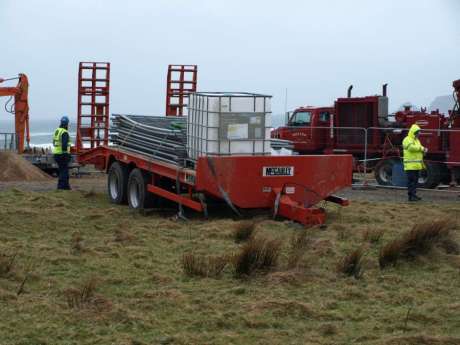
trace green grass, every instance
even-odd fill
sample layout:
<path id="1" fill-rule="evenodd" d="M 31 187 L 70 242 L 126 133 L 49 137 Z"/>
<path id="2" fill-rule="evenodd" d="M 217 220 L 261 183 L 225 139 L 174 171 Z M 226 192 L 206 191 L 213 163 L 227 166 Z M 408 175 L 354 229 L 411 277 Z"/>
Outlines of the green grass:
<path id="1" fill-rule="evenodd" d="M 336 344 L 460 344 L 460 257 L 437 250 L 419 259 L 380 270 L 378 260 L 379 248 L 411 228 L 413 223 L 453 217 L 460 212 L 460 204 L 404 204 L 357 202 L 340 211 L 335 205 L 328 205 L 328 225 L 326 229 L 309 229 L 304 255 L 296 256 L 295 265 L 288 265 L 294 236 L 302 228 L 289 222 L 276 222 L 263 217 L 256 218 L 257 234 L 282 241 L 282 254 L 277 268 L 270 272 L 260 272 L 254 277 L 243 279 L 234 277 L 232 266 L 227 266 L 218 278 L 190 277 L 183 272 L 182 261 L 184 253 L 208 256 L 232 256 L 244 245 L 233 242 L 234 221 L 226 219 L 196 220 L 185 223 L 154 214 L 143 216 L 124 207 L 110 205 L 103 194 L 88 195 L 78 192 L 59 192 L 35 193 L 12 190 L 0 193 L 0 255 L 17 256 L 9 272 L 0 274 L 0 344 Z M 363 274 L 359 280 L 336 272 L 337 264 L 346 254 L 360 246 L 364 247 Z M 369 231 L 380 233 L 378 241 L 369 241 Z M 17 294 L 25 277 L 23 292 Z M 78 298 L 78 304 L 68 297 Z"/>

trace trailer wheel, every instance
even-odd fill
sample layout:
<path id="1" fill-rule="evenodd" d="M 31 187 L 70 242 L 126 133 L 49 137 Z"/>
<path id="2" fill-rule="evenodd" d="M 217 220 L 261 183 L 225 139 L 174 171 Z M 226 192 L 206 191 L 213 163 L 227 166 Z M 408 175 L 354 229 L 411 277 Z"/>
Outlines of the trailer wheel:
<path id="1" fill-rule="evenodd" d="M 153 194 L 147 191 L 148 178 L 147 174 L 143 173 L 140 169 L 137 168 L 132 170 L 129 176 L 127 190 L 127 197 L 129 206 L 134 209 L 141 209 L 150 208 L 154 206 L 155 198 Z"/>
<path id="2" fill-rule="evenodd" d="M 374 169 L 374 175 L 377 182 L 377 183 L 381 185 L 388 186 L 392 185 L 392 179 L 393 167 L 396 162 L 395 160 L 391 159 L 384 159 L 377 163 L 377 164 Z"/>
<path id="3" fill-rule="evenodd" d="M 426 167 L 426 170 L 421 170 L 420 175 L 418 183 L 419 187 L 426 188 L 433 188 L 437 187 L 440 183 L 442 178 L 442 174 L 441 167 L 438 163 L 434 163 L 429 162 L 425 163 Z"/>
<path id="4" fill-rule="evenodd" d="M 112 203 L 117 204 L 126 204 L 127 200 L 127 194 L 128 172 L 127 167 L 118 162 L 114 162 L 110 167 L 108 172 L 107 187 L 109 198 Z"/>

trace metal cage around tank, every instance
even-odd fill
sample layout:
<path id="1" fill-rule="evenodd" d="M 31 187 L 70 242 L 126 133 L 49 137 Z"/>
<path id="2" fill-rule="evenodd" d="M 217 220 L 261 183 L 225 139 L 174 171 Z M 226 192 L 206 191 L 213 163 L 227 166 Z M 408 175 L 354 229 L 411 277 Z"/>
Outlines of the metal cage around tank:
<path id="1" fill-rule="evenodd" d="M 239 92 L 198 92 L 190 95 L 189 108 L 189 114 L 187 120 L 187 149 L 189 158 L 195 160 L 202 156 L 256 155 L 261 156 L 270 154 L 271 106 L 270 102 L 271 96 L 262 94 Z"/>

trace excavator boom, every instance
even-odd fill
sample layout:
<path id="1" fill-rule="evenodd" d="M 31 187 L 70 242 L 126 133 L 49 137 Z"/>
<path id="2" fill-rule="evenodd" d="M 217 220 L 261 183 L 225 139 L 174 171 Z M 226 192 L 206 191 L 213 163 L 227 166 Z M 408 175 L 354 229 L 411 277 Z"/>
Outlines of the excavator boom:
<path id="1" fill-rule="evenodd" d="M 18 83 L 16 87 L 0 87 L 0 96 L 7 96 L 14 97 L 14 102 L 10 110 L 5 107 L 6 110 L 15 116 L 15 132 L 18 144 L 18 153 L 24 153 L 25 143 L 27 143 L 27 147 L 29 147 L 30 140 L 29 121 L 29 116 L 28 93 L 29 84 L 27 76 L 24 74 L 19 74 L 18 78 L 2 79 L 0 77 L 0 83 L 9 80 L 18 79 Z"/>

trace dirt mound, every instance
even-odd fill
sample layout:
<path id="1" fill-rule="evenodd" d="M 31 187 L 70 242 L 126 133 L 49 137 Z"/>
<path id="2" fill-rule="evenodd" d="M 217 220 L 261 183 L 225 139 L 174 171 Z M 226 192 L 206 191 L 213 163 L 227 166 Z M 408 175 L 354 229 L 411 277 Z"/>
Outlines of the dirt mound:
<path id="1" fill-rule="evenodd" d="M 0 152 L 0 181 L 48 181 L 51 177 L 30 163 L 19 155 L 15 153 L 11 152 Z"/>

